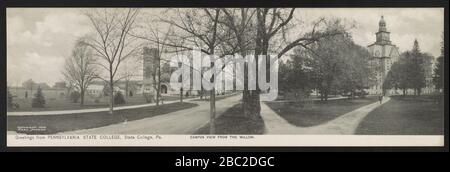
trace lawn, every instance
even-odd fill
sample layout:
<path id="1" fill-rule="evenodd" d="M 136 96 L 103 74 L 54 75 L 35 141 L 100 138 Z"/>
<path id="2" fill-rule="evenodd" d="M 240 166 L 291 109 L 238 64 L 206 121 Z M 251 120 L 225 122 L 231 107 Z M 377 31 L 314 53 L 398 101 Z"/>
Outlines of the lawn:
<path id="1" fill-rule="evenodd" d="M 95 102 L 94 100 L 87 97 L 85 100 L 84 106 L 82 106 L 78 103 L 74 103 L 67 99 L 46 99 L 46 103 L 44 108 L 35 108 L 31 107 L 31 103 L 32 99 L 28 99 L 22 98 L 18 99 L 14 99 L 14 103 L 19 104 L 20 108 L 16 109 L 8 108 L 8 111 L 12 112 L 19 111 L 43 111 L 66 110 L 88 109 L 97 108 L 102 108 L 109 107 L 109 97 L 103 97 L 99 102 Z M 115 107 L 135 105 L 143 104 L 147 104 L 147 103 L 144 97 L 140 95 L 135 96 L 126 98 L 126 103 L 119 105 L 115 105 Z M 170 101 L 177 100 L 180 98 L 177 96 L 163 96 L 163 101 Z"/>
<path id="2" fill-rule="evenodd" d="M 243 117 L 242 104 L 237 104 L 226 111 L 218 117 L 215 121 L 216 126 L 215 131 L 216 129 L 216 134 L 250 134 L 248 135 L 257 134 L 263 134 L 265 129 L 263 120 L 260 116 L 257 120 L 252 120 L 246 117 Z M 196 134 L 209 134 L 209 130 L 210 126 L 208 124 L 197 130 Z"/>
<path id="3" fill-rule="evenodd" d="M 319 125 L 336 118 L 347 113 L 365 105 L 367 105 L 377 101 L 377 97 L 368 97 L 364 98 L 346 99 L 342 99 L 323 101 L 313 101 L 307 104 L 303 102 L 265 102 L 271 109 L 290 123 L 296 126 L 303 127 L 307 127 Z"/>
<path id="4" fill-rule="evenodd" d="M 95 128 L 123 122 L 126 120 L 131 121 L 151 117 L 168 113 L 197 106 L 197 104 L 184 102 L 184 103 L 177 102 L 175 103 L 160 105 L 159 107 L 153 106 L 143 108 L 122 110 L 113 111 L 115 112 L 112 116 L 107 112 L 83 113 L 78 114 L 56 115 L 47 115 L 25 116 L 7 116 L 8 131 L 15 131 L 19 133 L 34 134 L 54 134 L 60 132 L 84 129 Z"/>
<path id="5" fill-rule="evenodd" d="M 443 104 L 438 103 L 437 99 L 429 96 L 417 97 L 408 96 L 406 97 L 396 96 L 391 98 L 391 100 L 371 112 L 365 117 L 356 130 L 356 134 L 379 135 L 442 135 L 444 132 L 444 115 Z"/>
<path id="6" fill-rule="evenodd" d="M 220 95 L 216 95 L 215 100 L 217 101 L 233 96 L 237 94 L 233 93 L 232 94 Z M 209 101 L 209 95 L 208 93 L 207 97 L 203 97 L 203 99 L 200 99 L 200 98 L 192 100 L 193 101 Z"/>

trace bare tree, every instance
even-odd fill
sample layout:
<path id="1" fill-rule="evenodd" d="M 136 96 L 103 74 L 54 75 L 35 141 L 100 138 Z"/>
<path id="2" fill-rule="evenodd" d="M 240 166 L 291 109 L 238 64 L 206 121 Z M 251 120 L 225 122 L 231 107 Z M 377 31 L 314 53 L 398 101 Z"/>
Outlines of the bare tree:
<path id="1" fill-rule="evenodd" d="M 155 25 L 158 21 L 153 18 L 149 15 L 143 23 L 139 25 L 140 30 L 134 33 L 130 33 L 135 37 L 147 41 L 147 45 L 153 46 L 155 51 L 152 55 L 153 66 L 151 72 L 153 83 L 154 90 L 156 90 L 156 104 L 158 107 L 162 98 L 161 93 L 161 64 L 167 60 L 162 58 L 163 54 L 167 51 L 167 44 L 170 44 L 168 39 L 169 35 L 172 31 L 170 26 L 164 33 L 160 28 L 155 27 Z"/>
<path id="2" fill-rule="evenodd" d="M 254 46 L 254 42 L 251 38 L 255 36 L 255 33 L 253 28 L 254 24 L 253 16 L 254 16 L 256 10 L 247 8 L 242 8 L 238 9 L 222 9 L 225 15 L 225 17 L 219 22 L 226 26 L 234 35 L 234 39 L 230 39 L 225 42 L 222 46 L 225 51 L 235 52 L 239 52 L 244 58 Z M 233 91 L 237 90 L 236 89 L 236 63 L 234 63 L 233 66 L 234 71 L 233 72 Z M 245 74 L 243 79 L 248 80 L 247 75 Z M 244 66 L 245 68 L 248 66 Z M 243 86 L 246 87 L 246 85 Z"/>
<path id="3" fill-rule="evenodd" d="M 126 61 L 123 66 L 121 66 L 120 72 L 118 75 L 125 83 L 125 96 L 127 99 L 130 95 L 131 80 L 135 77 L 140 76 L 137 71 L 142 69 L 137 66 L 138 63 L 133 61 Z"/>
<path id="4" fill-rule="evenodd" d="M 121 79 L 115 78 L 120 65 L 124 61 L 131 57 L 136 53 L 140 46 L 136 45 L 136 39 L 129 34 L 134 28 L 135 23 L 139 10 L 130 8 L 131 9 L 93 9 L 85 13 L 89 19 L 95 31 L 95 35 L 87 44 L 94 50 L 96 55 L 99 59 L 97 64 L 101 66 L 106 71 L 107 75 L 98 77 L 106 82 L 109 86 L 110 96 L 110 109 L 109 113 L 113 115 L 114 97 L 114 83 Z"/>
<path id="5" fill-rule="evenodd" d="M 192 50 L 192 46 L 198 47 L 202 53 L 222 57 L 228 54 L 240 53 L 245 55 L 253 51 L 255 60 L 258 61 L 258 55 L 266 55 L 276 53 L 277 57 L 280 58 L 294 47 L 300 46 L 309 49 L 308 46 L 321 38 L 335 35 L 342 34 L 342 30 L 324 30 L 323 25 L 323 19 L 313 23 L 312 31 L 295 36 L 288 35 L 295 22 L 293 22 L 295 9 L 259 8 L 254 9 L 176 9 L 159 20 L 174 27 L 174 32 L 172 32 L 169 38 L 170 42 L 164 44 L 172 48 L 177 48 L 183 50 Z M 260 113 L 260 90 L 248 90 L 247 85 L 247 79 L 248 67 L 244 64 L 244 82 L 243 101 L 244 115 L 251 118 L 258 117 Z M 215 89 L 213 88 L 210 93 L 210 134 L 215 133 Z M 256 80 L 258 80 L 258 71 L 256 71 Z"/>
<path id="6" fill-rule="evenodd" d="M 69 88 L 74 87 L 80 91 L 80 100 L 81 98 L 80 105 L 83 106 L 84 104 L 85 92 L 88 87 L 92 82 L 96 75 L 96 71 L 95 60 L 92 55 L 92 51 L 85 42 L 85 38 L 81 38 L 76 41 L 71 57 L 70 55 L 67 59 L 66 58 L 63 74 L 66 80 L 70 84 Z"/>
<path id="7" fill-rule="evenodd" d="M 219 24 L 219 19 L 221 15 L 221 10 L 217 8 L 212 9 L 174 9 L 174 17 L 167 19 L 163 18 L 159 19 L 164 23 L 168 24 L 176 29 L 178 29 L 171 33 L 178 31 L 185 34 L 172 34 L 170 37 L 170 43 L 165 44 L 171 47 L 181 50 L 193 50 L 189 45 L 198 47 L 202 53 L 215 56 L 216 50 L 226 37 L 221 31 Z M 215 88 L 213 87 L 210 91 L 210 132 L 211 134 L 215 133 L 215 118 L 216 114 L 215 103 Z M 214 63 L 211 63 L 211 68 L 214 68 Z M 214 74 L 211 80 L 212 82 L 214 79 Z"/>

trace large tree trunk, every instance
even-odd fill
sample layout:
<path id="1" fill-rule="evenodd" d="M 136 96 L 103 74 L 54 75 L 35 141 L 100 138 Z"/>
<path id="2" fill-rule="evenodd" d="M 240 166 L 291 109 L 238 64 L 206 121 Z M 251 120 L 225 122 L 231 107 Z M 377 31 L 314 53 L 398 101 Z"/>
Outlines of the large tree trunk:
<path id="1" fill-rule="evenodd" d="M 126 80 L 125 85 L 125 96 L 128 100 L 129 92 L 129 87 L 128 89 L 129 82 L 130 81 Z"/>
<path id="2" fill-rule="evenodd" d="M 159 85 L 159 84 L 158 84 L 156 92 L 156 106 L 159 106 L 160 97 L 159 99 L 160 96 Z"/>
<path id="3" fill-rule="evenodd" d="M 244 71 L 244 81 L 245 87 L 244 85 L 243 104 L 243 108 L 244 116 L 251 119 L 257 119 L 260 115 L 260 92 L 258 82 L 259 72 L 258 67 L 258 55 L 267 55 L 268 45 L 268 41 L 269 40 L 264 37 L 266 35 L 262 32 L 265 32 L 263 28 L 264 22 L 260 17 L 262 16 L 258 16 L 257 22 L 259 23 L 257 24 L 258 30 L 257 28 L 256 42 L 254 56 L 256 64 L 256 71 L 255 69 L 256 75 L 255 80 L 257 81 L 256 84 L 256 90 L 249 90 L 247 86 L 248 84 L 248 65 L 245 66 Z"/>
<path id="4" fill-rule="evenodd" d="M 210 92 L 210 98 L 209 96 L 210 106 L 210 134 L 215 134 L 215 120 L 216 116 L 215 97 L 215 83 L 216 85 L 215 81 L 216 73 L 214 67 L 215 63 L 211 63 L 210 67 L 212 68 L 210 69 L 214 71 L 210 81 L 212 83 L 214 83 L 213 87 Z M 213 48 L 209 48 L 211 49 L 211 54 L 214 54 L 214 50 Z"/>
<path id="5" fill-rule="evenodd" d="M 113 114 L 114 99 L 114 90 L 112 82 L 110 84 L 110 109 L 109 113 L 112 114 Z"/>
<path id="6" fill-rule="evenodd" d="M 237 88 L 236 84 L 237 80 L 236 79 L 237 74 L 236 73 L 236 67 L 237 65 L 235 60 L 233 63 L 233 93 L 237 92 L 236 91 L 236 86 Z M 242 46 L 241 45 L 241 50 L 243 50 Z"/>
<path id="7" fill-rule="evenodd" d="M 161 93 L 161 72 L 160 65 L 161 67 L 160 58 L 158 54 L 158 79 L 157 83 L 158 81 L 157 90 L 156 105 L 159 106 L 160 99 Z M 159 50 L 158 51 L 159 53 Z"/>
<path id="8" fill-rule="evenodd" d="M 210 92 L 210 134 L 215 134 L 215 115 L 216 111 L 215 104 L 215 88 L 213 88 Z"/>
<path id="9" fill-rule="evenodd" d="M 251 119 L 257 119 L 260 115 L 260 109 L 261 111 L 260 102 L 260 92 L 257 90 L 244 90 L 243 93 L 243 102 L 244 116 Z"/>
<path id="10" fill-rule="evenodd" d="M 109 84 L 110 90 L 109 89 L 110 95 L 109 94 L 110 98 L 110 107 L 109 114 L 113 115 L 111 114 L 113 114 L 114 98 L 114 90 L 112 70 L 110 70 L 110 80 Z M 112 62 L 110 65 L 110 69 L 112 69 Z"/>

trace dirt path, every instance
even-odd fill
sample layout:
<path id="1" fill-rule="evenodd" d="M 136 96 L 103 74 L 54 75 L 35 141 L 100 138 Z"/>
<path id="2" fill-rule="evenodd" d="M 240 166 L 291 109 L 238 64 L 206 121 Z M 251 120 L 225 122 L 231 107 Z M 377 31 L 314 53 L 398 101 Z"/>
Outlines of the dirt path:
<path id="1" fill-rule="evenodd" d="M 350 135 L 355 133 L 355 131 L 359 124 L 365 116 L 381 104 L 377 101 L 377 102 L 361 107 L 345 114 L 335 119 L 323 124 L 315 126 L 309 127 L 298 127 L 289 123 L 266 105 L 265 103 L 261 103 L 261 114 L 265 123 L 266 130 L 266 134 L 337 134 Z M 382 103 L 383 104 L 389 101 L 391 99 L 386 96 Z"/>
<path id="2" fill-rule="evenodd" d="M 192 134 L 200 128 L 209 122 L 210 116 L 209 105 L 210 105 L 209 101 L 189 101 L 192 103 L 197 103 L 200 105 L 193 108 L 178 111 L 167 114 L 124 123 L 111 125 L 92 129 L 78 130 L 78 131 L 59 133 L 62 134 Z M 218 116 L 234 105 L 238 103 L 242 97 L 240 93 L 223 99 L 216 102 L 216 112 Z"/>

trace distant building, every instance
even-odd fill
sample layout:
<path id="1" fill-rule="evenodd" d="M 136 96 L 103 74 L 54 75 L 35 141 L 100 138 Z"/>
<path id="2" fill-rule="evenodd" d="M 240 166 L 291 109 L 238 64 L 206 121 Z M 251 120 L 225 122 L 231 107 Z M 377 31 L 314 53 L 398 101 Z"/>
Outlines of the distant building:
<path id="1" fill-rule="evenodd" d="M 37 92 L 37 88 L 33 89 L 21 87 L 10 87 L 10 91 L 12 95 L 19 99 L 32 99 L 36 93 Z M 65 98 L 66 94 L 66 89 L 62 88 L 43 88 L 42 91 L 43 94 L 46 99 L 61 99 Z"/>
<path id="2" fill-rule="evenodd" d="M 375 70 L 375 79 L 374 83 L 370 84 L 370 88 L 368 90 L 369 94 L 382 94 L 383 92 L 382 86 L 385 79 L 387 75 L 390 70 L 393 63 L 397 61 L 400 55 L 399 52 L 398 47 L 391 42 L 390 37 L 390 32 L 388 32 L 386 27 L 386 23 L 382 15 L 379 24 L 379 29 L 376 33 L 376 42 L 368 46 L 368 50 L 371 56 L 370 64 L 371 68 Z M 395 94 L 394 90 L 386 90 L 386 94 Z"/>
<path id="3" fill-rule="evenodd" d="M 104 83 L 106 82 L 100 81 L 95 81 L 87 87 L 86 92 L 88 96 L 95 98 L 106 96 L 109 93 L 105 93 L 105 90 L 109 90 L 104 88 L 106 87 L 104 86 L 109 86 Z M 117 82 L 119 83 L 115 86 L 114 87 L 114 93 L 121 92 L 124 94 L 125 94 L 125 90 L 118 86 L 119 84 L 120 86 L 121 82 Z"/>
<path id="4" fill-rule="evenodd" d="M 62 82 L 64 81 L 60 82 L 55 82 L 55 83 L 53 87 L 54 88 L 67 88 L 66 82 Z"/>
<path id="5" fill-rule="evenodd" d="M 102 97 L 103 95 L 104 85 L 98 84 L 92 84 L 87 87 L 86 92 L 89 96 L 96 97 Z"/>
<path id="6" fill-rule="evenodd" d="M 139 86 L 141 90 L 141 93 L 151 93 L 155 92 L 153 87 L 153 78 L 152 74 L 156 72 L 156 68 L 157 58 L 159 55 L 158 51 L 156 48 L 152 48 L 144 47 L 143 50 L 143 79 Z"/>
<path id="7" fill-rule="evenodd" d="M 161 92 L 159 92 L 163 95 L 167 94 L 168 95 L 179 95 L 181 90 L 175 90 L 170 87 L 170 80 L 169 82 L 170 75 L 170 71 L 163 70 L 163 66 L 168 64 L 170 59 L 176 53 L 163 53 L 160 58 L 159 53 L 156 48 L 152 48 L 144 47 L 143 50 L 143 79 L 141 82 L 137 82 L 136 85 L 138 92 L 135 93 L 141 94 L 148 93 L 152 94 L 156 94 L 155 85 L 154 81 L 153 74 L 157 72 L 157 62 L 161 63 L 161 82 L 160 86 Z M 196 95 L 199 93 L 195 90 L 184 90 L 182 94 L 186 94 L 187 91 L 189 95 Z M 162 59 L 159 62 L 158 59 L 158 58 Z M 158 80 L 157 75 L 155 80 Z"/>

